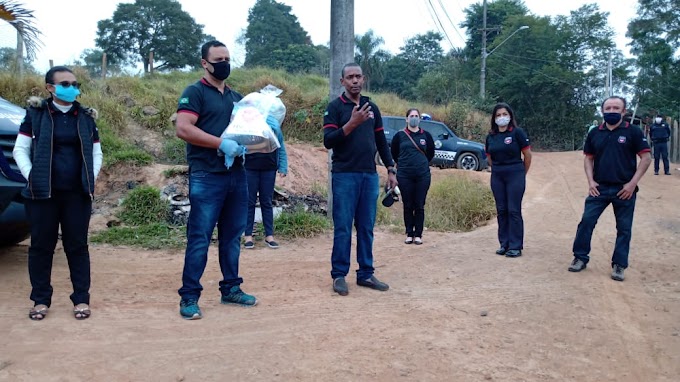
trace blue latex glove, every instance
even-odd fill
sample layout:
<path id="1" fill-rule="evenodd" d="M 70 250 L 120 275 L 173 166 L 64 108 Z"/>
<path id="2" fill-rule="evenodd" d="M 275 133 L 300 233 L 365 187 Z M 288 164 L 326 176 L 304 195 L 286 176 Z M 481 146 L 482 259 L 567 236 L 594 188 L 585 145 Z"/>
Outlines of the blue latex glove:
<path id="1" fill-rule="evenodd" d="M 239 156 L 245 157 L 246 149 L 245 147 L 230 139 L 225 138 L 222 141 L 218 149 L 224 153 L 225 167 L 229 169 L 233 164 L 235 158 Z"/>
<path id="2" fill-rule="evenodd" d="M 266 122 L 269 126 L 274 132 L 280 131 L 280 124 L 278 120 L 274 117 L 270 115 L 266 118 Z"/>

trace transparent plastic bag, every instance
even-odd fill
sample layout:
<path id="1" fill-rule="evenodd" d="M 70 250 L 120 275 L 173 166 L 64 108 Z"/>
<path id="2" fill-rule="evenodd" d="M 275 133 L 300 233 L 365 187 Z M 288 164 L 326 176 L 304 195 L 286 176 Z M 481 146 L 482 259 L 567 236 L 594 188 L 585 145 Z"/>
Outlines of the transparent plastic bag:
<path id="1" fill-rule="evenodd" d="M 283 91 L 272 85 L 268 85 L 258 92 L 254 92 L 247 95 L 241 100 L 234 104 L 230 124 L 222 134 L 220 138 L 229 138 L 246 147 L 248 153 L 270 153 L 281 147 L 275 132 L 266 123 L 267 116 L 273 116 L 281 124 L 285 116 L 286 110 L 285 106 L 278 96 Z"/>

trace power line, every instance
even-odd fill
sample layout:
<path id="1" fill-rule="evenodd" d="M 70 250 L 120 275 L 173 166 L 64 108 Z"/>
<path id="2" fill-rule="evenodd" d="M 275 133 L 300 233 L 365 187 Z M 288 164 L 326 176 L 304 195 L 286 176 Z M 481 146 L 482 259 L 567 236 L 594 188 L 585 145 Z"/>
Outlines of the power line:
<path id="1" fill-rule="evenodd" d="M 445 15 L 453 27 L 456 32 L 459 36 L 463 42 L 467 41 L 463 37 L 458 29 L 449 16 L 447 11 L 442 2 L 442 0 L 438 0 L 440 6 L 444 12 Z"/>
<path id="2" fill-rule="evenodd" d="M 427 0 L 427 1 L 433 12 L 436 19 L 436 20 L 441 28 L 441 30 L 445 36 L 451 47 L 451 49 L 455 49 L 455 47 L 452 42 L 448 34 L 443 26 L 435 8 L 434 7 L 431 0 Z"/>

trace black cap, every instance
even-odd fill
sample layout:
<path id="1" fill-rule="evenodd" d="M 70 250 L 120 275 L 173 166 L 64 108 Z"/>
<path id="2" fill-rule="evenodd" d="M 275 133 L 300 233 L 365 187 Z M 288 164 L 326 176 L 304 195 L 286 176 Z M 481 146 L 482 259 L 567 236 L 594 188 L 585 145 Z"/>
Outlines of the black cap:
<path id="1" fill-rule="evenodd" d="M 394 204 L 394 202 L 398 200 L 398 196 L 394 193 L 394 189 L 387 189 L 385 195 L 382 199 L 382 205 L 389 208 L 390 207 Z"/>

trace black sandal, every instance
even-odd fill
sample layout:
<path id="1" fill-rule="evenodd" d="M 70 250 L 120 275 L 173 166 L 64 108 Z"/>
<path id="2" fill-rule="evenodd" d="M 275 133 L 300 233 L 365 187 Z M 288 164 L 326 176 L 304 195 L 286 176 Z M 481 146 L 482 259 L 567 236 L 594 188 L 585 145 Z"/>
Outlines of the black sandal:
<path id="1" fill-rule="evenodd" d="M 37 305 L 30 309 L 30 310 L 28 315 L 30 319 L 35 321 L 39 321 L 44 319 L 48 313 L 48 309 L 49 309 L 46 305 L 41 305 L 45 307 L 38 309 L 35 308 L 39 305 Z"/>
<path id="2" fill-rule="evenodd" d="M 74 307 L 73 311 L 75 319 L 80 320 L 84 320 L 90 317 L 91 313 L 89 306 L 88 306 L 84 308 L 80 308 Z"/>

